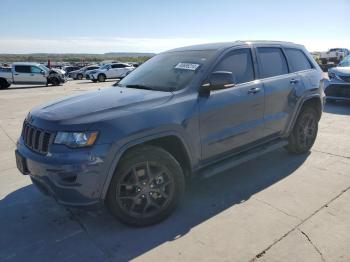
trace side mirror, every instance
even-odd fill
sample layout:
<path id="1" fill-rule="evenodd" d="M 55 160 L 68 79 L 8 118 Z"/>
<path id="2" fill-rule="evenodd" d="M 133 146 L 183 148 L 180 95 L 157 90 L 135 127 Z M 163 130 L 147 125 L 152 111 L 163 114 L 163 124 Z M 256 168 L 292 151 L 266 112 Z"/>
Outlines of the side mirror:
<path id="1" fill-rule="evenodd" d="M 201 86 L 201 90 L 203 93 L 203 91 L 207 93 L 213 90 L 217 90 L 229 88 L 235 86 L 235 80 L 233 75 L 232 72 L 224 71 L 216 71 L 211 74 L 207 82 Z"/>
<path id="2" fill-rule="evenodd" d="M 41 74 L 45 76 L 45 70 L 44 72 L 42 69 Z"/>

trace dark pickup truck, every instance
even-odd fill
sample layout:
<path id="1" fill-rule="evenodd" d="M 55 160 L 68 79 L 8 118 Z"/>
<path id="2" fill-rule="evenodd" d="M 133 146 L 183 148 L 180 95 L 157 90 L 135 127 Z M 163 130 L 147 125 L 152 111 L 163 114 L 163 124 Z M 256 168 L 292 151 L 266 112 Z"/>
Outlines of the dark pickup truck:
<path id="1" fill-rule="evenodd" d="M 113 215 L 128 225 L 143 226 L 157 223 L 171 214 L 183 196 L 187 179 L 195 175 L 209 177 L 272 150 L 283 147 L 291 153 L 300 154 L 308 152 L 315 141 L 324 101 L 322 71 L 309 53 L 300 45 L 284 42 L 259 41 L 251 42 L 237 41 L 237 42 L 200 45 L 174 49 L 155 56 L 139 67 L 114 86 L 58 101 L 33 109 L 24 120 L 22 133 L 17 144 L 16 157 L 18 169 L 24 174 L 29 176 L 41 191 L 54 197 L 59 203 L 70 206 L 89 206 L 105 204 Z"/>

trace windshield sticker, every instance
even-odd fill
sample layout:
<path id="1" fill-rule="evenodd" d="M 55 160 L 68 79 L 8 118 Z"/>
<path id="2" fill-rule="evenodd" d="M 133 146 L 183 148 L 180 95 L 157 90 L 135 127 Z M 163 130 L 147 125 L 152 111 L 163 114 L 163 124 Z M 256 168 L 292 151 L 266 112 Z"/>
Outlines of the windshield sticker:
<path id="1" fill-rule="evenodd" d="M 185 63 L 179 63 L 174 67 L 177 69 L 181 69 L 195 71 L 200 65 L 201 64 Z"/>

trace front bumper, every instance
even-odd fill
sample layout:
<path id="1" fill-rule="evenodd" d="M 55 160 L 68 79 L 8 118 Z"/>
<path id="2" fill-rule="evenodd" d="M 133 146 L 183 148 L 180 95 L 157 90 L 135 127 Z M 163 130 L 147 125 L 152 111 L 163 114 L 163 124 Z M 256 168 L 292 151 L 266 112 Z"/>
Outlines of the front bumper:
<path id="1" fill-rule="evenodd" d="M 326 98 L 329 99 L 346 100 L 350 100 L 350 83 L 342 81 L 336 79 L 332 79 L 325 82 L 325 90 Z"/>
<path id="2" fill-rule="evenodd" d="M 17 151 L 21 156 L 25 158 L 25 162 L 28 174 L 33 182 L 38 188 L 42 192 L 53 197 L 61 204 L 67 206 L 82 207 L 99 205 L 102 203 L 101 192 L 106 178 L 108 165 L 106 157 L 110 148 L 110 144 L 96 145 L 90 148 L 80 149 L 70 149 L 64 146 L 59 145 L 55 145 L 55 150 L 50 152 L 46 155 L 42 155 L 35 152 L 28 148 L 24 143 L 21 137 L 17 144 Z"/>

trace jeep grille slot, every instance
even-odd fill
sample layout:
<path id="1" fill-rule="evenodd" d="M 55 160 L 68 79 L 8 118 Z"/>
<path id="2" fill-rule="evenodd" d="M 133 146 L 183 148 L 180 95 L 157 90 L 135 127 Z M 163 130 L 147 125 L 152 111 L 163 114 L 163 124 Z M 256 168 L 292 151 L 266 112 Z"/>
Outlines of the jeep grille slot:
<path id="1" fill-rule="evenodd" d="M 38 128 L 32 125 L 25 121 L 23 125 L 22 136 L 25 145 L 30 149 L 38 153 L 43 154 L 47 154 L 48 152 L 49 146 L 51 142 L 52 135 L 53 134 L 49 132 Z"/>

